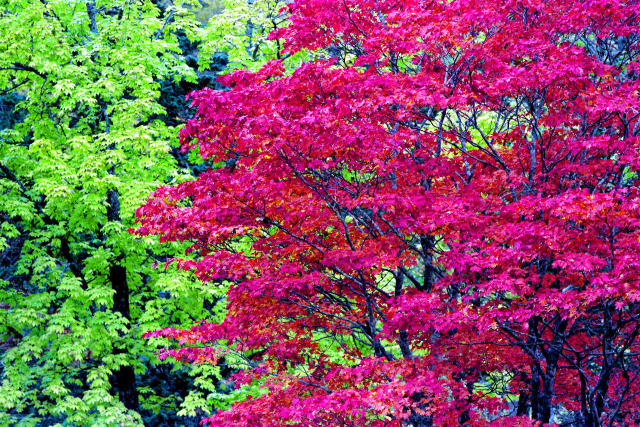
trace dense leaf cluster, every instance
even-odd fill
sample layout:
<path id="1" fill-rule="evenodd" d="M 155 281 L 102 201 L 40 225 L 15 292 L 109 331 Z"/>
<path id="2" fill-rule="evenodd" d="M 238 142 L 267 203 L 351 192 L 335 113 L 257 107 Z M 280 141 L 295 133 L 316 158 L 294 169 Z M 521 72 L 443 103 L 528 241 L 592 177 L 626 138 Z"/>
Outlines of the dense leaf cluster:
<path id="1" fill-rule="evenodd" d="M 637 1 L 453 0 L 442 1 L 386 0 L 297 0 L 288 5 L 292 23 L 269 36 L 286 39 L 282 57 L 306 50 L 311 60 L 294 69 L 277 59 L 254 71 L 236 71 L 223 79 L 230 91 L 201 90 L 191 96 L 198 113 L 180 132 L 183 149 L 197 150 L 203 158 L 228 166 L 203 172 L 194 180 L 157 189 L 138 213 L 140 235 L 159 235 L 162 241 L 190 241 L 192 257 L 178 262 L 180 268 L 192 271 L 212 289 L 227 281 L 228 314 L 222 323 L 205 322 L 185 330 L 166 328 L 149 336 L 176 338 L 179 346 L 167 352 L 180 360 L 215 363 L 234 360 L 244 368 L 238 381 L 262 381 L 262 392 L 207 420 L 214 425 L 466 425 L 560 423 L 594 426 L 640 424 L 639 354 L 640 310 L 640 154 L 640 5 Z"/>

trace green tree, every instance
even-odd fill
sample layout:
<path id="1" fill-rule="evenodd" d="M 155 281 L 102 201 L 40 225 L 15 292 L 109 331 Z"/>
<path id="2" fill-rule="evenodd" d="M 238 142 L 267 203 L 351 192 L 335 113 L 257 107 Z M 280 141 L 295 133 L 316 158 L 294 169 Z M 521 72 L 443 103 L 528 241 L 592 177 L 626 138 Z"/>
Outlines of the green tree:
<path id="1" fill-rule="evenodd" d="M 0 2 L 0 86 L 7 108 L 15 108 L 15 116 L 4 111 L 0 145 L 0 248 L 1 258 L 0 283 L 0 327 L 2 375 L 0 390 L 0 424 L 126 425 L 165 422 L 157 414 L 175 412 L 185 395 L 175 396 L 180 387 L 153 382 L 150 376 L 190 382 L 189 375 L 158 366 L 158 360 L 139 338 L 145 330 L 219 316 L 216 293 L 195 283 L 188 275 L 170 269 L 164 274 L 164 264 L 180 246 L 162 248 L 153 239 L 135 240 L 126 231 L 133 223 L 135 207 L 158 185 L 180 182 L 191 174 L 178 167 L 171 151 L 177 130 L 160 119 L 167 113 L 161 104 L 161 80 L 196 82 L 195 72 L 184 63 L 177 35 L 195 35 L 199 26 L 187 4 L 167 4 L 161 9 L 151 1 L 93 0 L 84 2 L 11 0 Z M 214 379 L 220 368 L 192 370 L 200 389 L 215 391 Z M 183 401 L 182 415 L 192 414 L 208 404 L 197 392 Z"/>
<path id="2" fill-rule="evenodd" d="M 223 0 L 223 8 L 215 19 L 211 19 L 201 31 L 200 60 L 200 66 L 208 67 L 212 56 L 218 52 L 224 52 L 228 57 L 229 64 L 227 71 L 239 68 L 257 70 L 267 61 L 281 56 L 281 45 L 279 40 L 270 40 L 266 37 L 272 31 L 287 24 L 287 16 L 280 11 L 287 3 L 283 0 Z"/>

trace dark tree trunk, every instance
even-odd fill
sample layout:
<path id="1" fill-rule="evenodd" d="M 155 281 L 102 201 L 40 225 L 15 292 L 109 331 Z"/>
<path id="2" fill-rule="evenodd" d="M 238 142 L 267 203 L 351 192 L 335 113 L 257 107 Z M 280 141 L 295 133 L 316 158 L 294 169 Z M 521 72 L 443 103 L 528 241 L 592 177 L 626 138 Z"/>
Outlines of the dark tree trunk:
<path id="1" fill-rule="evenodd" d="M 527 415 L 528 413 L 528 408 L 529 394 L 523 391 L 519 395 L 517 406 L 517 410 L 516 415 L 518 416 Z"/>
<path id="2" fill-rule="evenodd" d="M 427 235 L 425 236 L 421 236 L 420 240 L 421 246 L 423 252 L 424 268 L 424 283 L 422 289 L 427 292 L 431 292 L 434 284 L 436 280 L 436 269 L 433 263 L 433 254 L 432 252 L 435 246 L 435 240 L 433 236 Z"/>
<path id="3" fill-rule="evenodd" d="M 540 359 L 544 358 L 546 363 L 546 370 L 543 370 L 539 363 L 535 363 L 532 369 L 531 392 L 531 397 L 532 417 L 544 424 L 549 423 L 551 416 L 558 362 L 563 349 L 563 336 L 568 324 L 566 320 L 556 317 L 553 329 L 553 338 L 546 348 L 546 350 L 543 343 L 536 343 L 533 351 L 540 355 Z M 530 324 L 530 332 L 532 328 L 538 341 L 540 335 L 538 332 L 538 319 L 534 319 Z"/>
<path id="4" fill-rule="evenodd" d="M 124 256 L 119 255 L 112 262 L 109 268 L 109 278 L 112 288 L 115 292 L 113 298 L 113 311 L 119 313 L 125 318 L 130 321 L 129 292 L 126 268 L 122 265 L 124 261 Z M 114 372 L 112 379 L 112 385 L 118 392 L 120 401 L 129 409 L 137 410 L 139 406 L 135 372 L 131 366 L 122 366 L 118 371 Z M 107 217 L 108 221 L 120 221 L 120 208 L 119 195 L 117 189 L 112 189 L 107 192 Z M 116 354 L 122 354 L 126 352 L 126 349 L 118 348 L 113 352 Z"/>

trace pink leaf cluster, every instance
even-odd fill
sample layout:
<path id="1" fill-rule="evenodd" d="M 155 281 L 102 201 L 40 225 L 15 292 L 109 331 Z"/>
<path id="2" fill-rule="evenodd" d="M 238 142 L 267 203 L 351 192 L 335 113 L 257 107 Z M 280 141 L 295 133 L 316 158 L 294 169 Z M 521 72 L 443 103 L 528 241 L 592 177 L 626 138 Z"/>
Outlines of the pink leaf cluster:
<path id="1" fill-rule="evenodd" d="M 179 262 L 182 268 L 191 269 L 206 283 L 229 281 L 227 319 L 221 324 L 200 324 L 187 331 L 164 330 L 155 333 L 192 346 L 169 353 L 187 361 L 218 361 L 223 343 L 248 359 L 243 381 L 260 378 L 269 393 L 244 401 L 206 421 L 216 425 L 463 425 L 572 423 L 591 426 L 640 424 L 640 186 L 640 2 L 633 0 L 340 0 L 295 0 L 286 8 L 292 24 L 270 35 L 285 40 L 284 54 L 307 49 L 319 57 L 288 74 L 279 60 L 270 62 L 258 72 L 239 71 L 223 78 L 230 91 L 202 90 L 191 95 L 198 114 L 179 133 L 184 149 L 198 149 L 203 158 L 227 164 L 176 187 L 158 189 L 138 211 L 139 234 L 192 242 L 196 260 Z"/>

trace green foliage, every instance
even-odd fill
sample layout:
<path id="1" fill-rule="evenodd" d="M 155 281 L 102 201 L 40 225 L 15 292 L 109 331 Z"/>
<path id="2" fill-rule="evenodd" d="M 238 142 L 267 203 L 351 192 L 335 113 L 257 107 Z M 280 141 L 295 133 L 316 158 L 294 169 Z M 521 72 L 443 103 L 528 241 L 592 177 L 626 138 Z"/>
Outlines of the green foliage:
<path id="1" fill-rule="evenodd" d="M 58 0 L 38 2 L 0 1 L 0 90 L 9 94 L 2 99 L 0 159 L 0 300 L 2 304 L 0 320 L 1 361 L 0 424 L 131 425 L 146 423 L 155 411 L 178 412 L 183 400 L 191 412 L 202 409 L 185 397 L 184 387 L 142 387 L 139 408 L 127 408 L 119 399 L 112 379 L 125 367 L 133 367 L 140 387 L 154 375 L 167 382 L 190 381 L 208 373 L 197 369 L 175 373 L 159 371 L 157 358 L 140 337 L 144 332 L 169 325 L 189 325 L 196 319 L 207 318 L 219 297 L 180 271 L 162 269 L 165 261 L 185 248 L 180 245 L 160 247 L 155 239 L 136 240 L 126 232 L 133 224 L 135 208 L 159 185 L 174 184 L 190 177 L 190 171 L 179 168 L 173 156 L 177 129 L 159 119 L 166 112 L 160 102 L 162 81 L 196 83 L 196 73 L 184 63 L 177 33 L 196 30 L 199 24 L 185 4 L 169 4 L 163 11 L 150 1 L 134 2 L 119 0 L 70 3 Z M 118 291 L 109 273 L 114 266 L 125 267 L 129 314 L 116 305 L 113 298 Z M 108 198 L 115 195 L 119 207 Z M 182 396 L 173 395 L 180 388 Z"/>
<path id="2" fill-rule="evenodd" d="M 214 55 L 223 51 L 228 57 L 228 63 L 227 72 L 239 68 L 244 68 L 255 71 L 268 61 L 275 58 L 281 59 L 281 44 L 279 40 L 268 40 L 267 35 L 273 30 L 284 26 L 288 23 L 286 15 L 282 11 L 288 2 L 282 0 L 222 0 L 223 8 L 215 18 L 210 20 L 206 26 L 201 30 L 201 38 L 199 63 L 201 67 L 208 68 Z M 306 54 L 297 53 L 286 61 L 292 67 L 306 59 Z"/>

